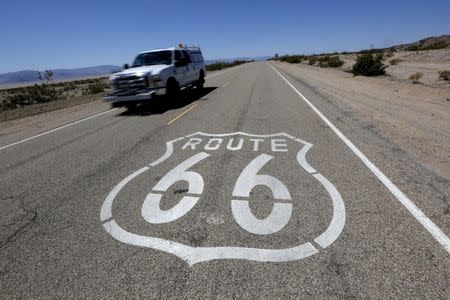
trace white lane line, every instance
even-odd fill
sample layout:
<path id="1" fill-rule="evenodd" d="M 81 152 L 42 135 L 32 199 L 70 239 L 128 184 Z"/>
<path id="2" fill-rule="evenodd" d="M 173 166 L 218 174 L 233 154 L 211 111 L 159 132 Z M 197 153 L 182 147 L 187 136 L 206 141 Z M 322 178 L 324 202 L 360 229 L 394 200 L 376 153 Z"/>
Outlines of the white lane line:
<path id="1" fill-rule="evenodd" d="M 4 146 L 0 147 L 0 151 L 5 149 L 22 143 L 31 140 L 48 134 L 65 128 L 82 122 L 99 116 L 107 113 L 110 112 L 117 110 L 119 108 L 113 108 L 95 115 L 84 118 L 67 124 L 53 129 L 46 132 L 41 133 L 24 139 Z M 238 68 L 234 68 L 209 76 L 207 76 L 206 79 L 210 79 L 211 78 L 228 72 L 236 70 Z"/>
<path id="2" fill-rule="evenodd" d="M 450 240 L 443 231 L 428 218 L 405 194 L 374 164 L 338 129 L 304 96 L 280 73 L 269 63 L 268 64 L 311 108 L 334 132 L 352 151 L 357 156 L 361 159 L 361 160 L 370 170 L 389 190 L 399 201 L 413 216 L 444 248 L 450 254 Z"/>
<path id="3" fill-rule="evenodd" d="M 65 128 L 82 122 L 87 120 L 92 119 L 104 114 L 117 110 L 119 108 L 114 108 L 85 118 L 84 118 L 64 125 L 50 130 L 30 137 L 24 139 L 4 146 L 0 147 L 0 150 L 2 150 L 19 144 L 39 137 L 46 135 L 51 133 Z"/>

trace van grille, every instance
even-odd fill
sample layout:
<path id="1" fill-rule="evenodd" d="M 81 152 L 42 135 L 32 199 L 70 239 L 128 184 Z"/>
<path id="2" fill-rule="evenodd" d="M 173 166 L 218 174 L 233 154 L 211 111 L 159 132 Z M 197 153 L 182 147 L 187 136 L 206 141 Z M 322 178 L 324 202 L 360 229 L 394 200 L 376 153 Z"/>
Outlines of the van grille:
<path id="1" fill-rule="evenodd" d="M 146 88 L 146 82 L 145 77 L 133 76 L 130 76 L 126 77 L 121 77 L 115 80 L 114 85 L 116 89 L 121 90 L 133 90 L 142 89 Z"/>

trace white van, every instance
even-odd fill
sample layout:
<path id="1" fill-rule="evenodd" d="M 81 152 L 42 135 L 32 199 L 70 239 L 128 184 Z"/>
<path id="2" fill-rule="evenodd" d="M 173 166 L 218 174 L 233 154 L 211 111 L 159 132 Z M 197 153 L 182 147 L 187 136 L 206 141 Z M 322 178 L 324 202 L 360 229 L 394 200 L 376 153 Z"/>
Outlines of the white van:
<path id="1" fill-rule="evenodd" d="M 193 86 L 199 89 L 203 88 L 206 74 L 205 65 L 202 53 L 199 47 L 185 47 L 180 45 L 177 47 L 152 50 L 138 54 L 130 67 L 125 63 L 123 71 L 113 74 L 109 79 L 109 83 L 112 91 L 105 96 L 104 100 L 114 106 L 123 106 L 132 107 L 141 102 L 150 100 L 156 95 L 171 95 L 175 96 L 181 88 Z"/>

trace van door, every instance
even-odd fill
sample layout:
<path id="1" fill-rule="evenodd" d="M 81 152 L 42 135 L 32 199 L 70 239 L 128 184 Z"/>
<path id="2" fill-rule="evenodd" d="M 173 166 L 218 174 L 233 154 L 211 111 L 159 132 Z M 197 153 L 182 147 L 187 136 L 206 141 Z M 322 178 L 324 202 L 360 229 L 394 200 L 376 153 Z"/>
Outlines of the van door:
<path id="1" fill-rule="evenodd" d="M 175 67 L 174 65 L 175 71 L 175 77 L 180 86 L 184 86 L 188 84 L 189 82 L 189 76 L 188 67 L 189 65 L 185 58 L 180 50 L 175 50 L 174 58 L 175 62 Z"/>
<path id="2" fill-rule="evenodd" d="M 188 62 L 187 69 L 188 67 L 188 82 L 191 83 L 197 80 L 197 70 L 194 68 L 196 67 L 192 60 L 192 59 L 187 50 L 182 50 L 181 52 Z"/>

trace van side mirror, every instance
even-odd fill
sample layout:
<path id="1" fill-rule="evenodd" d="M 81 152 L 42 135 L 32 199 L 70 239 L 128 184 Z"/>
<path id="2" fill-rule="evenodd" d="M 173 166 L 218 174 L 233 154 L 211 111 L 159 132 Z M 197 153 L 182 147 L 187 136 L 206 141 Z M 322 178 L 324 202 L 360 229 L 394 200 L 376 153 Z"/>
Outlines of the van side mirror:
<path id="1" fill-rule="evenodd" d="M 128 64 L 124 64 L 123 67 L 123 69 L 128 69 L 129 67 L 129 65 Z"/>

